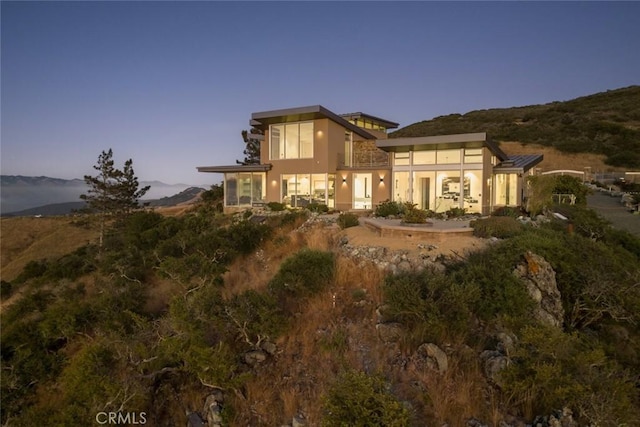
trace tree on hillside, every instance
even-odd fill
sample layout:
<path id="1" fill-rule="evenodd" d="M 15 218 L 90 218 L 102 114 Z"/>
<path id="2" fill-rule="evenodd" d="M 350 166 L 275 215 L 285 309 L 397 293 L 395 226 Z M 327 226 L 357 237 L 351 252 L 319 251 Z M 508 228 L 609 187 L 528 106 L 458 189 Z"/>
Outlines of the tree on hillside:
<path id="1" fill-rule="evenodd" d="M 243 161 L 236 160 L 237 164 L 243 165 L 247 165 L 260 164 L 260 145 L 261 137 L 264 133 L 260 130 L 252 127 L 251 131 L 243 130 L 241 133 L 245 146 L 243 153 L 245 157 Z M 259 139 L 255 137 L 256 135 L 260 135 Z"/>
<path id="2" fill-rule="evenodd" d="M 102 247 L 107 216 L 111 217 L 128 213 L 139 207 L 139 200 L 149 190 L 150 185 L 139 189 L 139 182 L 134 172 L 131 158 L 125 162 L 123 170 L 115 168 L 112 149 L 101 153 L 94 168 L 99 172 L 97 176 L 84 175 L 84 179 L 89 188 L 87 194 L 83 194 L 79 197 L 87 202 L 89 210 L 98 214 L 100 219 L 100 236 L 99 245 Z"/>

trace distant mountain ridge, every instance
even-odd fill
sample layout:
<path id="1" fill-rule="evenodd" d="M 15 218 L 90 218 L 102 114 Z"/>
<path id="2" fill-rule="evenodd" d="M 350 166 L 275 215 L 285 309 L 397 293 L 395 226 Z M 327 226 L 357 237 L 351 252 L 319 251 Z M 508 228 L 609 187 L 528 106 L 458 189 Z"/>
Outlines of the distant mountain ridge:
<path id="1" fill-rule="evenodd" d="M 16 175 L 0 175 L 0 215 L 14 214 L 33 209 L 58 212 L 81 208 L 83 204 L 78 197 L 87 191 L 87 186 L 83 179 L 64 179 L 41 176 L 36 177 Z M 173 196 L 186 190 L 197 186 L 182 184 L 171 185 L 156 181 L 147 182 L 143 181 L 139 184 L 143 186 L 150 185 L 150 189 L 145 196 L 144 200 L 156 200 Z M 23 215 L 34 215 L 43 213 L 26 213 Z M 62 214 L 60 213 L 48 213 L 52 214 Z"/>
<path id="2" fill-rule="evenodd" d="M 453 114 L 442 116 L 412 124 L 389 134 L 389 138 L 411 137 L 474 132 L 487 132 L 494 141 L 501 142 L 512 141 L 524 144 L 537 144 L 554 147 L 563 152 L 604 154 L 606 158 L 605 163 L 612 166 L 632 168 L 640 168 L 640 86 L 632 86 L 585 96 L 567 101 L 519 107 L 479 110 L 469 112 L 465 114 Z"/>

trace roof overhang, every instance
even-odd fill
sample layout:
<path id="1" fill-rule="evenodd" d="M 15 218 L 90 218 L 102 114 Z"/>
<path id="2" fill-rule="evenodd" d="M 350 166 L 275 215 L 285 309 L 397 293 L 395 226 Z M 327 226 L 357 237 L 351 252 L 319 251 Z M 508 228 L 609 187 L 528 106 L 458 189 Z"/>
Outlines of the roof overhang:
<path id="1" fill-rule="evenodd" d="M 513 155 L 492 168 L 494 173 L 521 173 L 529 170 L 538 164 L 543 160 L 543 154 L 533 154 L 529 155 Z"/>
<path id="2" fill-rule="evenodd" d="M 507 154 L 502 151 L 494 142 L 487 138 L 487 134 L 483 132 L 481 133 L 471 133 L 431 136 L 423 137 L 395 138 L 376 140 L 376 146 L 381 149 L 388 152 L 403 152 L 436 149 L 475 148 L 488 147 L 492 153 L 502 161 L 508 158 Z"/>
<path id="3" fill-rule="evenodd" d="M 254 172 L 266 172 L 272 169 L 272 164 L 260 164 L 258 165 L 239 165 L 217 166 L 203 166 L 197 167 L 198 172 L 213 173 L 231 173 Z"/>
<path id="4" fill-rule="evenodd" d="M 372 140 L 376 139 L 376 137 L 362 129 L 350 123 L 343 118 L 320 105 L 276 110 L 252 113 L 250 125 L 265 131 L 267 130 L 269 125 L 283 123 L 305 121 L 328 118 L 365 139 Z"/>
<path id="5" fill-rule="evenodd" d="M 347 120 L 357 119 L 359 118 L 368 119 L 380 125 L 381 125 L 387 129 L 396 129 L 399 125 L 398 123 L 394 122 L 374 116 L 360 112 L 353 112 L 355 113 L 340 114 L 340 118 L 341 117 Z"/>

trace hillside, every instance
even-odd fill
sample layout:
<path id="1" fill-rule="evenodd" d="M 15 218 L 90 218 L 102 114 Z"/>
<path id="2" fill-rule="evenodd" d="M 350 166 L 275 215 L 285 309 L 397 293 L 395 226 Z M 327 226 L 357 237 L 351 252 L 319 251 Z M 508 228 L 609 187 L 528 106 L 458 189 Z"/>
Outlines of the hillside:
<path id="1" fill-rule="evenodd" d="M 516 142 L 524 144 L 535 144 L 554 148 L 563 153 L 583 153 L 604 156 L 605 163 L 609 166 L 640 169 L 640 86 L 631 86 L 626 88 L 618 89 L 561 102 L 519 107 L 471 111 L 465 114 L 452 114 L 412 124 L 390 134 L 389 138 L 409 137 L 486 131 L 494 141 L 501 142 Z"/>
<path id="2" fill-rule="evenodd" d="M 0 175 L 1 200 L 0 207 L 0 214 L 34 215 L 38 214 L 47 215 L 56 215 L 69 212 L 73 209 L 80 209 L 83 205 L 79 201 L 79 196 L 87 191 L 85 180 L 75 179 L 68 180 L 43 176 L 38 177 L 7 175 Z M 145 200 L 150 201 L 165 199 L 163 202 L 171 202 L 166 199 L 193 187 L 185 184 L 167 184 L 157 181 L 141 181 L 140 186 L 152 186 L 145 196 Z M 26 211 L 35 207 L 37 211 Z"/>
<path id="3" fill-rule="evenodd" d="M 10 280 L 12 296 L 2 310 L 2 424 L 34 426 L 45 417 L 50 425 L 89 425 L 99 411 L 114 411 L 144 418 L 147 425 L 185 425 L 187 417 L 207 420 L 210 426 L 324 425 L 469 426 L 473 425 L 516 426 L 562 418 L 562 425 L 636 425 L 640 420 L 640 398 L 633 374 L 640 368 L 640 262 L 640 241 L 608 228 L 586 212 L 576 210 L 573 233 L 563 223 L 542 221 L 533 228 L 506 216 L 478 220 L 477 229 L 499 233 L 500 239 L 474 236 L 458 247 L 407 240 L 388 243 L 359 226 L 340 230 L 334 216 L 310 217 L 303 211 L 261 216 L 215 214 L 212 207 L 201 203 L 182 215 L 163 216 L 151 211 L 136 213 L 109 234 L 102 249 L 81 243 L 92 240 L 93 233 L 76 225 L 40 218 L 3 219 L 3 280 Z M 19 259 L 26 268 L 5 275 L 5 267 Z M 54 253 L 56 240 L 74 244 Z M 8 288 L 3 282 L 3 301 Z"/>

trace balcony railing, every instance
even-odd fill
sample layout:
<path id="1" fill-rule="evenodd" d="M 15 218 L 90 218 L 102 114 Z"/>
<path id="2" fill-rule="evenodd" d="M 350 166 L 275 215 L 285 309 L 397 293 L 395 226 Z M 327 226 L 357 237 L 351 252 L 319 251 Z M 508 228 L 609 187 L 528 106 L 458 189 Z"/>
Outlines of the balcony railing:
<path id="1" fill-rule="evenodd" d="M 362 152 L 356 152 L 349 156 L 344 153 L 338 153 L 338 169 L 363 169 L 370 168 L 389 167 L 390 163 L 389 154 L 382 151 L 364 151 Z"/>

